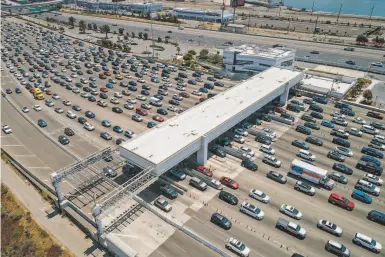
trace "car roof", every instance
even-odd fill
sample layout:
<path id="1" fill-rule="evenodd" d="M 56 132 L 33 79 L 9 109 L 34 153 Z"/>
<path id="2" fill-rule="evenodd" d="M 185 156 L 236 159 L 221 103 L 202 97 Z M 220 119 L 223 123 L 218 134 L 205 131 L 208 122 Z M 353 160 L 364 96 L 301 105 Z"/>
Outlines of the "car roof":
<path id="1" fill-rule="evenodd" d="M 366 241 L 371 242 L 372 241 L 372 237 L 371 239 L 370 237 L 360 233 L 356 233 L 355 237 L 362 239 Z"/>
<path id="2" fill-rule="evenodd" d="M 328 243 L 329 244 L 335 246 L 337 248 L 341 248 L 342 246 L 342 244 L 338 242 L 333 240 L 329 240 Z"/>

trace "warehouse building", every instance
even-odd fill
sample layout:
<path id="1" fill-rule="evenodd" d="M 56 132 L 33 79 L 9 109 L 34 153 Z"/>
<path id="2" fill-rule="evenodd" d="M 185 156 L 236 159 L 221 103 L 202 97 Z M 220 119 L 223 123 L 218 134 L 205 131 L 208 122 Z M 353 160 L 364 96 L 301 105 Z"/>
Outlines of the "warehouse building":
<path id="1" fill-rule="evenodd" d="M 180 19 L 186 19 L 193 20 L 210 22 L 217 23 L 221 23 L 222 17 L 222 12 L 220 11 L 216 11 L 202 10 L 196 9 L 180 8 L 176 8 L 171 11 L 172 14 L 176 16 Z M 233 20 L 234 15 L 233 14 L 228 12 L 224 12 L 223 15 L 223 19 L 224 23 L 226 23 L 232 20 Z"/>
<path id="2" fill-rule="evenodd" d="M 265 48 L 253 45 L 243 45 L 239 46 L 233 46 L 228 48 L 224 50 L 223 55 L 223 61 L 227 71 L 232 72 L 240 72 L 259 71 L 263 71 L 271 67 L 275 67 L 292 68 L 294 64 L 296 51 L 292 49 L 284 48 Z"/>
<path id="3" fill-rule="evenodd" d="M 161 11 L 163 8 L 163 6 L 161 2 L 153 2 L 135 3 L 131 3 L 127 1 L 122 2 L 112 3 L 111 1 L 107 2 L 97 1 L 77 1 L 77 5 L 80 7 L 86 8 L 92 10 L 123 10 L 132 12 L 137 13 L 144 13 Z"/>

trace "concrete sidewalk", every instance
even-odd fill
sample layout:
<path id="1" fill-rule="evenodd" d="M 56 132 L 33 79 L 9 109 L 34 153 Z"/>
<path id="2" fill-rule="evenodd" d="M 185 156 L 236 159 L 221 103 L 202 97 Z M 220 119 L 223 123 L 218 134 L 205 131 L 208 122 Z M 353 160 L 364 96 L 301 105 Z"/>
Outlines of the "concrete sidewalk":
<path id="1" fill-rule="evenodd" d="M 110 256 L 98 248 L 97 244 L 90 239 L 86 237 L 86 235 L 67 219 L 60 216 L 60 214 L 48 216 L 46 212 L 52 208 L 50 204 L 44 201 L 40 195 L 31 184 L 19 177 L 10 167 L 10 166 L 2 161 L 1 164 L 1 178 L 2 182 L 9 187 L 17 198 L 31 213 L 35 221 L 48 232 L 55 237 L 55 239 L 61 243 L 77 256 Z"/>

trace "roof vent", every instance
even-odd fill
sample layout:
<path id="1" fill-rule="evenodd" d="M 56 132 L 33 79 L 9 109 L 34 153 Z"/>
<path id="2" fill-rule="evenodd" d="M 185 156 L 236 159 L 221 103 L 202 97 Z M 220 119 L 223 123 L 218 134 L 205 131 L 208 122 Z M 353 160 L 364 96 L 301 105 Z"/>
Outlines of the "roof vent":
<path id="1" fill-rule="evenodd" d="M 192 130 L 191 133 L 193 135 L 197 135 L 199 133 L 195 130 Z"/>

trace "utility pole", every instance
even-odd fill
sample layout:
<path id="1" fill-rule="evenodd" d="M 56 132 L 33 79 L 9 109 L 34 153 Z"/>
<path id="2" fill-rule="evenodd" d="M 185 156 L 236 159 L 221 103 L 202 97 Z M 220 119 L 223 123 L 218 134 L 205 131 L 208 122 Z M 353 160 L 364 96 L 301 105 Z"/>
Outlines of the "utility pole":
<path id="1" fill-rule="evenodd" d="M 311 17 L 314 11 L 315 0 L 314 2 L 313 0 L 313 3 L 311 11 Z"/>
<path id="2" fill-rule="evenodd" d="M 341 4 L 340 7 L 338 14 L 336 23 L 338 24 L 339 19 L 341 12 L 343 4 Z"/>
<path id="3" fill-rule="evenodd" d="M 224 23 L 224 16 L 225 4 L 224 0 L 223 1 L 223 3 L 221 9 L 222 9 L 221 22 L 221 27 L 223 27 Z"/>
<path id="4" fill-rule="evenodd" d="M 291 21 L 291 19 L 293 18 L 289 17 L 289 22 L 287 31 L 287 35 L 289 33 Z"/>
<path id="5" fill-rule="evenodd" d="M 374 6 L 372 6 L 369 18 L 370 21 L 373 13 L 374 7 Z"/>
<path id="6" fill-rule="evenodd" d="M 154 59 L 154 50 L 155 52 L 154 44 L 155 36 L 154 38 L 153 25 L 153 19 L 151 16 L 151 29 L 152 39 L 151 37 L 152 41 L 152 59 Z"/>
<path id="7" fill-rule="evenodd" d="M 248 30 L 250 26 L 250 11 L 249 11 L 248 24 Z"/>
<path id="8" fill-rule="evenodd" d="M 313 33 L 314 35 L 317 29 L 318 21 L 319 16 L 317 14 L 317 16 L 314 29 Z"/>
<path id="9" fill-rule="evenodd" d="M 280 18 L 281 9 L 281 5 L 279 8 L 279 16 Z"/>
<path id="10" fill-rule="evenodd" d="M 235 20 L 236 6 L 236 2 L 235 3 L 233 13 L 233 24 L 235 24 Z M 238 0 L 234 0 L 232 1 L 237 1 Z"/>

